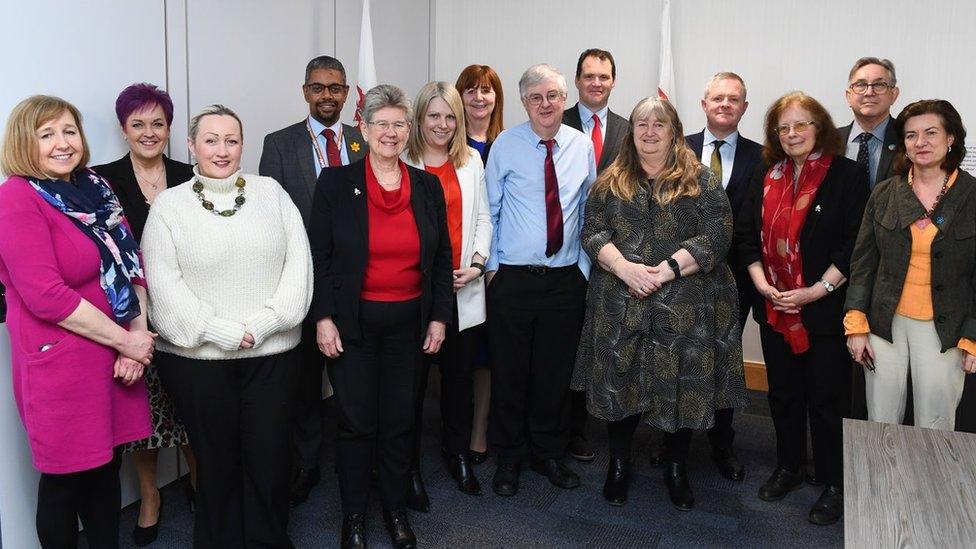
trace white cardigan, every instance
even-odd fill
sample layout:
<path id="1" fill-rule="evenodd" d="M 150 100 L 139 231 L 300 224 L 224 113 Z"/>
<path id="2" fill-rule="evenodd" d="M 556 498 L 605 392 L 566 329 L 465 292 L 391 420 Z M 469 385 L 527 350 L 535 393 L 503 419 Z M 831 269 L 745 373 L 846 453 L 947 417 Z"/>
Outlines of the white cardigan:
<path id="1" fill-rule="evenodd" d="M 487 260 L 489 254 L 492 235 L 492 230 L 486 189 L 484 168 L 480 155 L 475 149 L 468 147 L 469 157 L 468 162 L 462 167 L 456 169 L 462 197 L 462 237 L 460 263 L 461 268 L 470 267 L 474 254 L 478 253 Z M 486 319 L 485 286 L 484 277 L 479 277 L 465 285 L 456 295 L 458 310 L 458 331 L 483 323 Z M 422 159 L 415 161 L 404 155 L 403 159 L 408 165 L 424 170 L 424 165 Z"/>

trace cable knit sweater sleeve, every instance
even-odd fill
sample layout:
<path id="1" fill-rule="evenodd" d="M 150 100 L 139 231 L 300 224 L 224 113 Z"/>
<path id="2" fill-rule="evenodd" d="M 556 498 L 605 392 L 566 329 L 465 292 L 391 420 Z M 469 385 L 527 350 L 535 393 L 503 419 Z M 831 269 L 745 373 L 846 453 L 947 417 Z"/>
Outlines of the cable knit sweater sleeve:
<path id="1" fill-rule="evenodd" d="M 254 337 L 256 349 L 271 334 L 291 329 L 301 323 L 308 311 L 312 297 L 313 277 L 309 242 L 301 215 L 289 196 L 279 185 L 275 185 L 286 242 L 285 259 L 278 285 L 273 295 L 265 302 L 264 307 L 245 320 L 245 330 Z"/>
<path id="2" fill-rule="evenodd" d="M 245 324 L 217 317 L 213 306 L 197 297 L 184 281 L 177 255 L 171 223 L 167 216 L 178 204 L 170 199 L 173 193 L 161 193 L 150 210 L 141 243 L 145 265 L 145 270 L 151 302 L 150 315 L 153 326 L 163 338 L 180 347 L 193 348 L 207 342 L 212 342 L 224 350 L 233 351 L 239 348 L 245 332 Z"/>

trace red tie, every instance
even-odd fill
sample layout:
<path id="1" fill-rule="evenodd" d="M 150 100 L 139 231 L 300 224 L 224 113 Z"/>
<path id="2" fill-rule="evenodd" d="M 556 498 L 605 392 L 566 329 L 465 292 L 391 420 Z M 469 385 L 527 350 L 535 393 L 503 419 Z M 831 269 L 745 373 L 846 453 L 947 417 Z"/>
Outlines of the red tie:
<path id="1" fill-rule="evenodd" d="M 547 151 L 545 162 L 545 199 L 546 205 L 547 239 L 546 256 L 550 257 L 557 253 L 563 243 L 563 226 L 562 211 L 559 196 L 558 182 L 553 157 L 553 148 L 556 143 L 554 139 L 540 141 L 546 145 Z"/>
<path id="2" fill-rule="evenodd" d="M 335 132 L 331 129 L 327 128 L 321 133 L 326 137 L 327 143 L 326 151 L 329 167 L 335 167 L 342 165 L 340 153 L 335 138 Z"/>
<path id="3" fill-rule="evenodd" d="M 595 154 L 595 165 L 599 167 L 603 146 L 603 139 L 601 127 L 601 120 L 597 114 L 593 114 L 592 119 L 595 124 L 591 133 L 591 138 Z"/>

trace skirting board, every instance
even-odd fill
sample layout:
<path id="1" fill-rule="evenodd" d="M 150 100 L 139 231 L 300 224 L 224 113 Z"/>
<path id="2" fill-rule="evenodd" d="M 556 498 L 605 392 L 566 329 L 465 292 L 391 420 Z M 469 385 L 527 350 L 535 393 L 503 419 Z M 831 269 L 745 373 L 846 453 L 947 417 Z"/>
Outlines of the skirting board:
<path id="1" fill-rule="evenodd" d="M 768 385 L 765 366 L 763 363 L 746 361 L 744 363 L 744 373 L 746 385 L 748 389 L 761 391 L 765 392 L 768 391 Z"/>

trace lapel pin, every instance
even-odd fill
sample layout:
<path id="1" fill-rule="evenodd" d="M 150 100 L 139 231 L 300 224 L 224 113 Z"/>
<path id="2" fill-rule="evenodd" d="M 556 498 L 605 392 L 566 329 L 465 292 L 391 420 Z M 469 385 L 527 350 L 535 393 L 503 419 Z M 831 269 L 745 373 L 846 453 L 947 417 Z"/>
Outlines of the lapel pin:
<path id="1" fill-rule="evenodd" d="M 815 206 L 814 211 L 817 212 L 821 212 L 821 204 L 820 206 L 819 204 Z"/>
<path id="2" fill-rule="evenodd" d="M 357 153 L 360 151 L 360 144 L 357 142 L 353 142 L 350 144 L 350 148 L 352 152 Z"/>
<path id="3" fill-rule="evenodd" d="M 358 188 L 354 188 L 354 192 L 352 193 L 356 196 L 358 196 L 362 193 L 361 192 Z"/>
<path id="4" fill-rule="evenodd" d="M 943 216 L 937 216 L 935 219 L 935 224 L 938 225 L 942 225 L 944 222 L 945 221 Z"/>
<path id="5" fill-rule="evenodd" d="M 895 150 L 896 146 L 893 144 L 889 144 L 887 147 L 889 151 L 891 151 Z"/>

